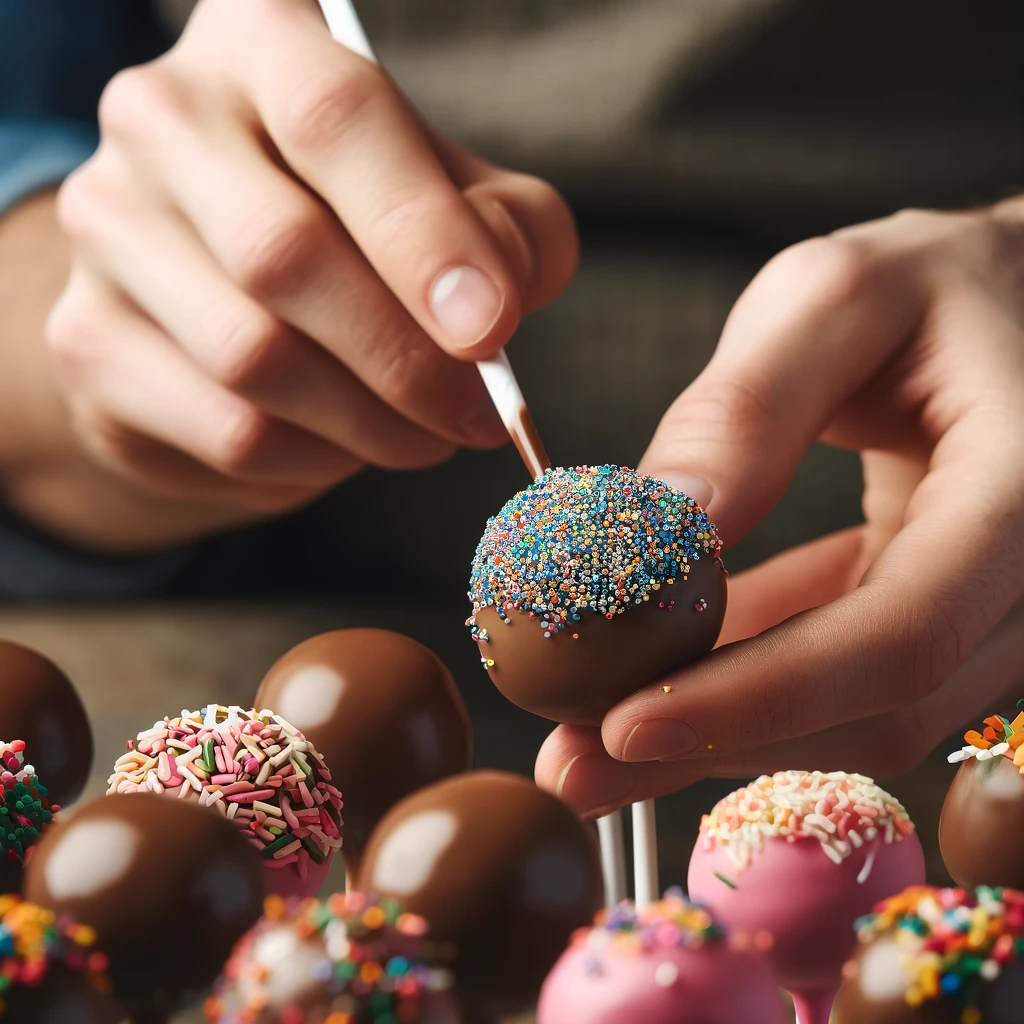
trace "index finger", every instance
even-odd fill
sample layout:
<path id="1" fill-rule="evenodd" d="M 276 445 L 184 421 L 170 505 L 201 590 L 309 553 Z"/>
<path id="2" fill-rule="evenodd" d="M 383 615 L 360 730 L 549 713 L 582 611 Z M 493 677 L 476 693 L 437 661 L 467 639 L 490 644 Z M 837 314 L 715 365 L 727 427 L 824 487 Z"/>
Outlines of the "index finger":
<path id="1" fill-rule="evenodd" d="M 974 650 L 1020 597 L 1024 575 L 1024 445 L 1017 417 L 998 425 L 986 414 L 970 414 L 946 434 L 936 452 L 932 471 L 915 492 L 909 521 L 871 566 L 858 588 L 825 605 L 800 613 L 752 638 L 721 647 L 704 660 L 668 678 L 670 693 L 661 685 L 648 687 L 614 708 L 603 722 L 603 740 L 612 757 L 633 762 L 723 757 L 775 741 L 804 736 L 853 720 L 905 706 L 933 692 Z M 989 442 L 993 428 L 1005 442 L 997 451 Z"/>

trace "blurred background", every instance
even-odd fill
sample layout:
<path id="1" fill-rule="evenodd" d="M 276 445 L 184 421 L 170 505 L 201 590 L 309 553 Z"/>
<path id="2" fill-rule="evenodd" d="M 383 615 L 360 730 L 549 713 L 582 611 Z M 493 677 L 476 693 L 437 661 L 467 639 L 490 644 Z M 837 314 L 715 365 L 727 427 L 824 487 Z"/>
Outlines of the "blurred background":
<path id="1" fill-rule="evenodd" d="M 543 176 L 561 188 L 578 215 L 583 253 L 579 276 L 562 299 L 528 318 L 508 349 L 532 411 L 555 463 L 637 463 L 664 410 L 707 362 L 732 303 L 766 259 L 792 241 L 909 206 L 959 207 L 993 201 L 1024 187 L 1024 64 L 1019 60 L 1024 8 L 1004 1 L 900 0 L 372 0 L 357 4 L 382 61 L 430 120 L 490 158 Z M 91 601 L 88 589 L 0 612 L 0 633 L 32 644 L 56 659 L 83 689 L 98 727 L 95 793 L 126 738 L 159 717 L 211 701 L 247 703 L 268 666 L 289 646 L 322 629 L 368 624 L 400 629 L 433 647 L 452 666 L 477 726 L 478 764 L 528 772 L 548 725 L 509 706 L 492 690 L 464 626 L 469 563 L 486 518 L 528 480 L 514 450 L 464 454 L 428 473 L 365 473 L 319 503 L 280 522 L 205 541 L 162 558 L 159 574 L 115 604 Z M 787 547 L 859 521 L 860 482 L 857 455 L 816 446 L 777 508 L 724 558 L 734 573 Z M 168 46 L 191 4 L 140 0 L 38 0 L 21 18 L 57 16 L 68 56 L 61 73 L 82 76 L 71 117 L 88 121 L 103 83 L 116 68 L 113 45 L 82 52 L 74 20 L 96 7 L 140 61 Z M 663 882 L 681 882 L 701 812 L 735 784 L 708 782 L 660 803 Z M 942 753 L 892 787 L 918 821 L 935 881 L 944 879 L 934 844 L 938 807 L 953 772 Z M 25 543 L 80 569 L 80 578 L 118 568 L 108 561 L 61 548 L 21 527 Z M 26 86 L 0 64 L 0 98 Z M 0 577 L 24 570 L 2 553 Z"/>

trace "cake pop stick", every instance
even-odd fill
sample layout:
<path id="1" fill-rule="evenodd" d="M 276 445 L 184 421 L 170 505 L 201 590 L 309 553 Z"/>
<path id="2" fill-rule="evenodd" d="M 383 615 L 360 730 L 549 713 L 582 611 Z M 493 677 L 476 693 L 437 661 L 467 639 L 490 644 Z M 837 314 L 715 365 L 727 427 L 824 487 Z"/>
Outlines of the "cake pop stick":
<path id="1" fill-rule="evenodd" d="M 606 909 L 610 909 L 616 906 L 627 897 L 627 888 L 625 868 L 624 841 L 621 812 L 617 811 L 598 819 L 597 823 L 600 845 Z"/>
<path id="2" fill-rule="evenodd" d="M 632 805 L 635 895 L 635 902 L 638 907 L 642 908 L 659 899 L 655 805 L 653 798 Z"/>

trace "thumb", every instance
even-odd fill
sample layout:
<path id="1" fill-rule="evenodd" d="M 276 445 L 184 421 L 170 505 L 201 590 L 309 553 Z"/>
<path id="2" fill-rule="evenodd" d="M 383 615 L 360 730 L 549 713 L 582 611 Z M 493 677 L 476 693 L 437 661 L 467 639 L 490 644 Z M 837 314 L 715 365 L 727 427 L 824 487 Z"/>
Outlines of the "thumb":
<path id="1" fill-rule="evenodd" d="M 729 545 L 741 539 L 779 500 L 808 446 L 817 438 L 842 404 L 877 372 L 915 322 L 919 302 L 913 288 L 898 289 L 892 276 L 862 241 L 832 237 L 810 240 L 784 251 L 768 263 L 738 300 L 725 325 L 718 349 L 707 367 L 666 412 L 638 469 L 663 480 L 695 499 L 708 513 Z"/>

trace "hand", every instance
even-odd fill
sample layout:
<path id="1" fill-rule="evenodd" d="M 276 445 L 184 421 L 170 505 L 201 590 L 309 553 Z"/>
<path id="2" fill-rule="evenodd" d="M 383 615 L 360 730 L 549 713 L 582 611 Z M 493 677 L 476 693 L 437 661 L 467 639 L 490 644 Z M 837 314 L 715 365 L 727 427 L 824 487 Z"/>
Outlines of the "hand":
<path id="1" fill-rule="evenodd" d="M 554 297 L 575 271 L 576 243 L 571 217 L 560 197 L 543 182 L 488 165 L 423 123 L 384 71 L 333 42 L 313 0 L 202 0 L 179 44 L 165 58 L 116 76 L 100 103 L 102 143 L 96 156 L 67 181 L 58 200 L 59 219 L 74 245 L 68 286 L 49 318 L 48 340 L 80 439 L 92 455 L 148 490 L 177 501 L 216 505 L 219 526 L 227 505 L 239 519 L 301 504 L 367 463 L 397 469 L 427 466 L 447 458 L 457 445 L 490 446 L 508 440 L 471 360 L 494 353 L 511 337 L 522 313 Z"/>
<path id="2" fill-rule="evenodd" d="M 730 580 L 729 608 L 720 645 L 711 655 L 660 684 L 643 689 L 608 712 L 601 731 L 558 727 L 537 759 L 537 781 L 591 815 L 713 776 L 746 776 L 792 768 L 856 771 L 886 777 L 911 768 L 951 731 L 1024 680 L 1024 214 L 1024 204 L 1009 203 L 987 211 L 950 214 L 910 211 L 795 246 L 771 260 L 736 303 L 710 365 L 667 412 L 640 468 L 670 481 L 705 504 L 727 543 L 741 538 L 777 502 L 807 447 L 816 439 L 862 452 L 865 525 L 805 544 Z"/>

